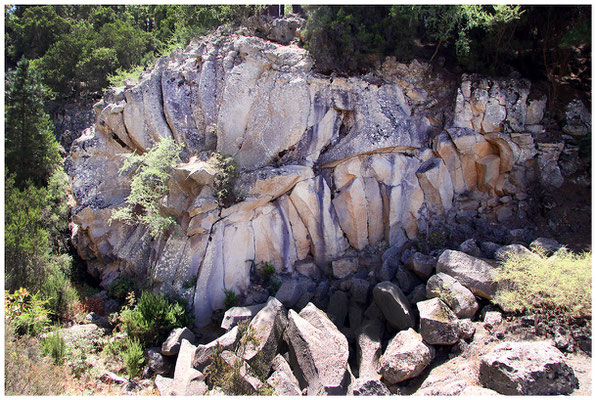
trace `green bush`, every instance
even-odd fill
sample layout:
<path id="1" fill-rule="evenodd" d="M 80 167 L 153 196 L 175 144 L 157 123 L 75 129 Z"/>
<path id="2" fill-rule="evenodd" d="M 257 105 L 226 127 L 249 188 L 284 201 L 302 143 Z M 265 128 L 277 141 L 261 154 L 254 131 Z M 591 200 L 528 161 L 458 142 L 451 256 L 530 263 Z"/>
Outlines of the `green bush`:
<path id="1" fill-rule="evenodd" d="M 559 250 L 549 257 L 545 251 L 535 247 L 531 255 L 523 255 L 509 254 L 501 264 L 501 268 L 496 278 L 499 288 L 495 300 L 503 309 L 516 312 L 543 313 L 552 313 L 566 317 L 585 317 L 591 315 L 591 280 L 592 276 L 591 253 L 587 252 L 576 254 L 564 248 Z"/>
<path id="2" fill-rule="evenodd" d="M 276 273 L 276 269 L 274 265 L 270 262 L 266 262 L 262 270 L 262 277 L 265 282 L 270 282 Z"/>
<path id="3" fill-rule="evenodd" d="M 42 300 L 38 293 L 30 294 L 25 288 L 21 288 L 10 295 L 9 291 L 5 293 L 5 313 L 7 321 L 12 325 L 16 334 L 21 335 L 26 335 L 37 336 L 50 324 L 50 315 L 47 306 L 48 300 Z"/>
<path id="4" fill-rule="evenodd" d="M 190 317 L 186 312 L 184 306 L 179 302 L 170 300 L 165 294 L 154 294 L 148 291 L 144 291 L 135 306 L 126 306 L 122 312 L 120 317 L 125 331 L 130 337 L 139 339 L 144 346 L 149 346 L 155 344 L 159 344 L 164 341 L 172 329 L 189 325 L 191 321 Z"/>
<path id="5" fill-rule="evenodd" d="M 119 276 L 108 286 L 107 291 L 108 295 L 115 298 L 119 300 L 124 300 L 131 291 L 132 293 L 135 289 L 135 282 L 130 278 L 123 276 Z"/>
<path id="6" fill-rule="evenodd" d="M 239 300 L 237 295 L 233 289 L 225 289 L 224 292 L 225 297 L 224 300 L 224 306 L 226 311 L 229 309 L 238 305 Z"/>
<path id="7" fill-rule="evenodd" d="M 50 355 L 56 365 L 63 365 L 65 358 L 65 342 L 60 333 L 59 330 L 56 330 L 47 337 L 42 340 L 42 355 Z"/>
<path id="8" fill-rule="evenodd" d="M 148 151 L 143 154 L 124 154 L 125 162 L 120 170 L 121 174 L 134 169 L 130 183 L 130 193 L 126 200 L 127 205 L 113 212 L 110 221 L 119 220 L 127 224 L 141 223 L 147 226 L 153 237 L 157 237 L 164 233 L 175 220 L 171 217 L 164 217 L 161 212 L 159 202 L 168 192 L 167 183 L 170 177 L 172 167 L 180 162 L 179 154 L 182 149 L 180 145 L 176 144 L 172 138 L 163 138 Z M 138 207 L 141 211 L 137 212 Z"/>
<path id="9" fill-rule="evenodd" d="M 144 361 L 143 353 L 143 349 L 140 342 L 137 338 L 127 338 L 125 342 L 125 349 L 122 354 L 125 364 L 127 373 L 130 378 L 137 377 L 139 373 L 142 365 Z"/>
<path id="10" fill-rule="evenodd" d="M 236 191 L 234 187 L 234 183 L 239 174 L 237 170 L 237 165 L 232 156 L 214 152 L 211 156 L 208 162 L 216 168 L 217 172 L 214 179 L 214 185 L 218 202 L 223 208 L 228 207 L 236 203 L 242 199 Z"/>

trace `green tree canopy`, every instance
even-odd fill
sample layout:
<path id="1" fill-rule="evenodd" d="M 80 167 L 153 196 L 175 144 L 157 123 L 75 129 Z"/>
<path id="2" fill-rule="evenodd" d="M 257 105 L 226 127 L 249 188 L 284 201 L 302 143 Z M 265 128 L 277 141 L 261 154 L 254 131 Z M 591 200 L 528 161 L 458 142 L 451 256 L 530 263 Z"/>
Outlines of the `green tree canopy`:
<path id="1" fill-rule="evenodd" d="M 5 159 L 8 172 L 15 175 L 15 184 L 20 187 L 24 186 L 26 181 L 30 180 L 37 185 L 45 185 L 60 162 L 60 156 L 57 143 L 53 133 L 53 126 L 47 113 L 43 112 L 44 103 L 50 94 L 48 90 L 42 83 L 37 73 L 30 68 L 28 60 L 24 59 L 18 63 L 16 70 L 10 72 L 6 78 L 5 105 Z"/>

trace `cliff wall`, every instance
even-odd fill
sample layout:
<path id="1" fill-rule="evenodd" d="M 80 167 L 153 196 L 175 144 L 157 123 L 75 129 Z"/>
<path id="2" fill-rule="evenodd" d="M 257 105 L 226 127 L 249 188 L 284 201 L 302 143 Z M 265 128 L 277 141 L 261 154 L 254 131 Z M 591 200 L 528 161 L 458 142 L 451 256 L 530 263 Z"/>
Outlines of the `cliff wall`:
<path id="1" fill-rule="evenodd" d="M 251 265 L 270 261 L 280 274 L 296 274 L 310 264 L 326 275 L 332 261 L 398 248 L 438 227 L 448 227 L 455 235 L 469 236 L 475 223 L 488 230 L 497 225 L 521 225 L 531 215 L 530 187 L 535 184 L 548 189 L 562 186 L 564 178 L 558 161 L 562 151 L 575 151 L 563 142 L 548 139 L 543 122 L 546 97 L 531 97 L 531 82 L 515 78 L 499 79 L 468 75 L 454 78 L 416 60 L 406 66 L 388 58 L 377 73 L 357 78 L 318 75 L 312 71 L 313 61 L 307 51 L 295 45 L 282 45 L 256 37 L 217 32 L 163 58 L 134 85 L 111 89 L 95 107 L 96 121 L 73 144 L 66 164 L 78 203 L 73 212 L 72 239 L 81 257 L 88 262 L 88 270 L 106 286 L 120 275 L 137 276 L 156 290 L 179 294 L 191 303 L 198 327 L 208 324 L 214 311 L 223 308 L 224 291 L 233 289 L 251 303 Z M 130 175 L 118 173 L 123 161 L 121 154 L 147 151 L 164 136 L 184 146 L 181 163 L 173 168 L 167 196 L 161 200 L 161 212 L 178 221 L 164 236 L 152 238 L 145 226 L 108 222 L 113 211 L 123 205 L 130 190 Z M 217 201 L 213 170 L 207 161 L 213 151 L 234 156 L 241 174 L 234 186 L 244 200 L 225 209 Z"/>

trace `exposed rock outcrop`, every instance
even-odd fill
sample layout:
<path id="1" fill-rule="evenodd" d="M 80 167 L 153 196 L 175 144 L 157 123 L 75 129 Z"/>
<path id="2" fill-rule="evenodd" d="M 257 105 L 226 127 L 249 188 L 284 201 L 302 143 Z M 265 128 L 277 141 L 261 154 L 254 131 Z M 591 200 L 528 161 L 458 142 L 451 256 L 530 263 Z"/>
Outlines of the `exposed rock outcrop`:
<path id="1" fill-rule="evenodd" d="M 357 273 L 361 265 L 355 254 L 386 244 L 398 250 L 409 241 L 447 221 L 473 219 L 479 212 L 496 222 L 525 216 L 524 202 L 529 182 L 540 182 L 546 187 L 559 187 L 563 179 L 557 162 L 564 147 L 533 139 L 542 129 L 545 99 L 529 99 L 529 81 L 464 75 L 454 105 L 448 101 L 457 88 L 434 75 L 430 65 L 416 61 L 404 65 L 387 58 L 375 77 L 325 77 L 312 71 L 313 58 L 292 40 L 300 22 L 289 19 L 261 32 L 275 41 L 220 30 L 162 58 L 134 84 L 108 91 L 104 99 L 95 105 L 96 122 L 74 142 L 66 162 L 77 204 L 73 211 L 73 242 L 92 275 L 105 287 L 122 274 L 147 279 L 153 289 L 186 298 L 198 328 L 210 324 L 212 313 L 223 308 L 226 291 L 233 290 L 243 298 L 251 291 L 251 265 L 270 261 L 280 274 L 295 274 L 298 267 L 314 262 L 306 275 L 327 274 L 331 265 L 337 278 Z M 183 161 L 172 169 L 168 193 L 159 204 L 162 213 L 175 219 L 177 223 L 161 236 L 154 239 L 143 225 L 131 226 L 110 219 L 114 210 L 123 205 L 129 193 L 132 171 L 121 173 L 122 155 L 149 151 L 161 138 L 171 138 L 184 147 L 180 155 Z M 223 208 L 217 198 L 216 171 L 208 159 L 213 150 L 233 157 L 241 173 L 232 186 L 241 201 Z M 414 259 L 408 266 L 423 280 L 433 272 L 431 259 Z M 477 295 L 491 298 L 495 288 L 476 285 L 454 276 Z M 389 262 L 379 274 L 389 281 L 397 271 L 404 277 L 410 273 Z M 567 116 L 572 127 L 585 122 L 584 111 Z M 349 266 L 337 262 L 352 257 L 359 262 Z M 293 303 L 306 304 L 308 298 Z M 437 271 L 445 265 L 439 260 Z"/>

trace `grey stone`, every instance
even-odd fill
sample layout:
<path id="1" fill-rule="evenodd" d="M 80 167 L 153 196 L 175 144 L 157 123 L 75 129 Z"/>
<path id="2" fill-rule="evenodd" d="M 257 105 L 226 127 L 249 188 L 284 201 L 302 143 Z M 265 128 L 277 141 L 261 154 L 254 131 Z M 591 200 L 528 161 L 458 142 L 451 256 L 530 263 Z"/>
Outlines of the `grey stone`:
<path id="1" fill-rule="evenodd" d="M 512 244 L 510 245 L 502 246 L 496 251 L 494 256 L 496 260 L 503 261 L 507 259 L 510 254 L 517 257 L 532 257 L 533 253 L 524 246 L 519 244 Z"/>
<path id="2" fill-rule="evenodd" d="M 380 358 L 382 352 L 381 339 L 383 332 L 383 324 L 377 320 L 368 320 L 359 328 L 357 335 L 357 356 L 359 377 L 362 378 L 379 379 L 378 371 Z"/>
<path id="3" fill-rule="evenodd" d="M 376 305 L 380 308 L 390 325 L 396 329 L 401 330 L 414 327 L 414 319 L 409 302 L 399 287 L 393 283 L 385 281 L 377 284 L 373 290 L 373 295 Z"/>
<path id="4" fill-rule="evenodd" d="M 340 290 L 337 290 L 331 295 L 327 311 L 329 316 L 331 320 L 337 327 L 341 329 L 344 325 L 345 321 L 348 311 L 348 297 L 346 293 Z"/>
<path id="5" fill-rule="evenodd" d="M 422 336 L 410 328 L 399 332 L 389 343 L 385 351 L 380 360 L 380 365 L 379 372 L 382 376 L 384 381 L 392 385 L 415 377 L 421 374 L 424 369 L 429 366 L 435 355 L 434 349 L 423 342 Z"/>
<path id="6" fill-rule="evenodd" d="M 426 286 L 425 284 L 421 284 L 417 286 L 414 289 L 407 297 L 411 305 L 413 305 L 421 301 L 427 300 L 427 291 Z"/>
<path id="7" fill-rule="evenodd" d="M 496 243 L 490 242 L 483 242 L 479 245 L 485 257 L 490 259 L 494 259 L 495 254 L 498 249 L 503 246 Z"/>
<path id="8" fill-rule="evenodd" d="M 249 362 L 258 372 L 265 374 L 269 372 L 271 362 L 275 357 L 282 339 L 282 336 L 288 324 L 286 308 L 276 298 L 270 297 L 264 308 L 259 311 L 249 324 L 248 329 L 254 336 L 257 341 L 250 341 L 246 344 L 242 358 Z"/>
<path id="9" fill-rule="evenodd" d="M 366 309 L 364 313 L 364 317 L 371 320 L 385 321 L 385 319 L 384 315 L 382 311 L 373 300 Z"/>
<path id="10" fill-rule="evenodd" d="M 460 244 L 459 249 L 459 251 L 461 251 L 472 256 L 477 257 L 482 257 L 482 253 L 475 240 L 473 239 L 468 239 Z"/>
<path id="11" fill-rule="evenodd" d="M 271 361 L 272 370 L 276 372 L 283 372 L 289 379 L 290 377 L 291 382 L 297 386 L 299 386 L 299 382 L 294 375 L 288 362 L 280 353 Z"/>
<path id="12" fill-rule="evenodd" d="M 181 341 L 185 339 L 192 343 L 195 341 L 195 335 L 187 328 L 174 328 L 170 333 L 166 341 L 162 344 L 161 351 L 162 354 L 168 356 L 176 355 L 180 349 Z"/>
<path id="13" fill-rule="evenodd" d="M 171 391 L 172 395 L 190 396 L 191 395 L 202 395 L 206 393 L 208 389 L 204 381 L 205 377 L 201 372 L 192 367 L 196 346 L 192 345 L 188 340 L 182 338 L 179 354 L 176 363 Z"/>
<path id="14" fill-rule="evenodd" d="M 175 364 L 170 358 L 164 357 L 161 353 L 161 348 L 157 347 L 154 347 L 147 350 L 146 353 L 147 364 L 153 373 L 166 376 L 171 376 L 173 372 Z"/>
<path id="15" fill-rule="evenodd" d="M 287 308 L 292 308 L 296 304 L 306 287 L 305 283 L 301 280 L 295 279 L 285 279 L 274 296 Z"/>
<path id="16" fill-rule="evenodd" d="M 576 98 L 571 101 L 566 107 L 565 115 L 566 117 L 566 123 L 562 131 L 574 136 L 584 136 L 591 132 L 591 115 L 581 100 Z"/>
<path id="17" fill-rule="evenodd" d="M 465 340 L 469 340 L 472 339 L 475 333 L 476 329 L 474 325 L 471 320 L 472 319 L 460 319 L 459 321 L 459 325 L 461 334 L 461 338 Z"/>
<path id="18" fill-rule="evenodd" d="M 453 277 L 476 295 L 491 300 L 494 296 L 498 286 L 494 280 L 494 276 L 496 272 L 496 266 L 484 260 L 470 256 L 462 252 L 450 250 L 445 250 L 439 257 L 437 263 L 437 272 L 442 272 Z"/>
<path id="19" fill-rule="evenodd" d="M 298 314 L 290 309 L 288 313 L 289 322 L 286 334 L 289 346 L 290 362 L 302 386 L 307 386 L 309 395 L 322 393 L 342 395 L 346 394 L 351 379 L 348 367 L 348 361 L 349 351 L 347 339 L 335 326 L 322 311 L 318 309 L 311 303 Z"/>
<path id="20" fill-rule="evenodd" d="M 257 378 L 257 374 L 247 362 L 232 352 L 226 350 L 221 353 L 221 357 L 226 364 L 235 369 L 239 372 L 236 374 L 235 385 L 238 385 L 238 390 L 243 394 L 252 395 L 257 394 L 263 383 Z"/>
<path id="21" fill-rule="evenodd" d="M 503 320 L 502 314 L 500 312 L 496 311 L 487 311 L 482 313 L 483 314 L 482 316 L 484 325 L 487 329 L 492 330 L 501 324 Z"/>
<path id="22" fill-rule="evenodd" d="M 393 259 L 387 259 L 376 269 L 375 274 L 375 278 L 379 281 L 388 281 L 394 278 L 394 277 L 398 268 L 397 260 Z"/>
<path id="23" fill-rule="evenodd" d="M 221 327 L 227 331 L 231 330 L 235 326 L 240 322 L 246 320 L 253 318 L 260 310 L 266 306 L 266 303 L 249 306 L 237 307 L 233 307 L 227 310 L 224 315 L 221 325 Z"/>
<path id="24" fill-rule="evenodd" d="M 154 382 L 156 387 L 159 392 L 160 396 L 170 396 L 171 394 L 171 390 L 173 383 L 174 380 L 172 378 L 168 378 L 161 375 L 157 375 Z"/>
<path id="25" fill-rule="evenodd" d="M 403 265 L 399 264 L 397 268 L 394 278 L 400 288 L 404 294 L 410 294 L 415 287 L 423 283 L 419 277 L 410 270 Z"/>
<path id="26" fill-rule="evenodd" d="M 436 258 L 434 257 L 425 255 L 419 252 L 416 252 L 406 261 L 405 266 L 409 268 L 413 272 L 421 279 L 426 280 L 431 276 L 436 264 Z"/>
<path id="27" fill-rule="evenodd" d="M 455 343 L 459 340 L 461 333 L 457 317 L 438 297 L 417 303 L 417 307 L 420 315 L 420 333 L 426 343 L 434 345 L 450 345 Z"/>
<path id="28" fill-rule="evenodd" d="M 573 370 L 565 361 L 563 354 L 553 346 L 546 342 L 506 342 L 498 345 L 490 352 L 481 358 L 480 363 L 479 381 L 486 387 L 506 395 L 568 395 L 580 386 Z"/>
<path id="29" fill-rule="evenodd" d="M 539 237 L 533 241 L 530 245 L 530 249 L 540 248 L 544 250 L 549 255 L 555 252 L 564 246 L 559 243 L 553 239 Z"/>
<path id="30" fill-rule="evenodd" d="M 317 280 L 321 277 L 321 273 L 319 269 L 315 263 L 309 261 L 307 262 L 299 262 L 294 265 L 295 270 L 299 273 L 309 278 Z"/>
<path id="31" fill-rule="evenodd" d="M 344 278 L 351 274 L 355 273 L 358 268 L 358 262 L 357 258 L 353 257 L 343 258 L 338 260 L 332 261 L 332 266 L 333 276 L 338 279 Z"/>
<path id="32" fill-rule="evenodd" d="M 192 363 L 193 368 L 203 371 L 211 362 L 211 357 L 214 353 L 215 347 L 220 346 L 224 350 L 229 350 L 234 348 L 239 339 L 238 334 L 238 327 L 236 326 L 227 333 L 207 344 L 199 344 L 196 348 Z"/>
<path id="33" fill-rule="evenodd" d="M 380 380 L 376 379 L 363 378 L 359 378 L 353 382 L 351 386 L 351 393 L 355 396 L 389 396 L 392 394 L 389 390 Z"/>
<path id="34" fill-rule="evenodd" d="M 494 390 L 478 386 L 466 386 L 460 393 L 461 396 L 465 396 L 469 398 L 477 398 L 485 396 L 499 396 L 500 394 Z"/>
<path id="35" fill-rule="evenodd" d="M 279 371 L 274 371 L 272 375 L 268 378 L 266 382 L 272 387 L 274 391 L 274 395 L 279 396 L 300 396 L 302 393 L 298 384 L 293 382 L 292 378 L 288 377 L 287 373 Z"/>
<path id="36" fill-rule="evenodd" d="M 363 279 L 353 278 L 351 281 L 352 284 L 350 290 L 351 300 L 356 303 L 361 304 L 366 304 L 368 301 L 368 292 L 370 284 L 367 280 Z"/>
<path id="37" fill-rule="evenodd" d="M 472 318 L 478 309 L 478 303 L 473 293 L 458 282 L 455 278 L 443 273 L 438 273 L 430 278 L 426 286 L 426 298 L 432 298 L 437 297 L 444 301 L 455 314 L 460 318 Z"/>

